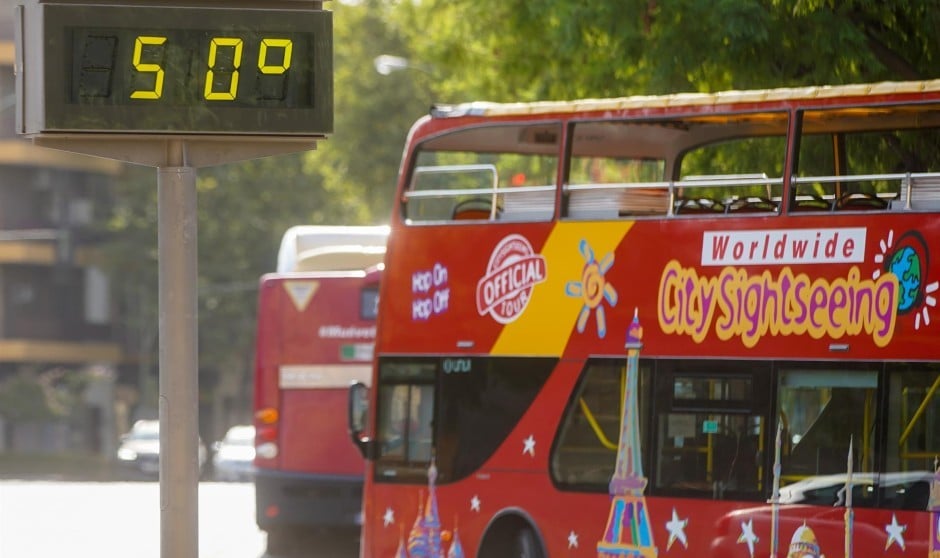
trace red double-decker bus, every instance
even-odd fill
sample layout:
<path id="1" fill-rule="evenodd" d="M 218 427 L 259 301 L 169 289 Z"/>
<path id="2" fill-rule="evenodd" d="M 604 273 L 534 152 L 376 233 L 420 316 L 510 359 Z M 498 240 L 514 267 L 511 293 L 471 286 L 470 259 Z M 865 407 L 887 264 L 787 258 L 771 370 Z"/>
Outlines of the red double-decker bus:
<path id="1" fill-rule="evenodd" d="M 313 545 L 355 549 L 360 534 L 363 460 L 347 435 L 345 416 L 347 390 L 353 381 L 368 381 L 371 373 L 379 280 L 388 227 L 301 226 L 289 228 L 282 239 L 276 272 L 261 277 L 259 291 L 254 398 L 256 521 L 266 533 L 269 553 L 290 554 Z"/>
<path id="2" fill-rule="evenodd" d="M 701 557 L 940 556 L 940 480 L 935 459 L 940 452 L 940 89 L 940 80 L 557 102 L 439 106 L 415 124 L 407 137 L 381 290 L 375 369 L 369 393 L 371 418 L 351 428 L 367 460 L 362 557 Z"/>

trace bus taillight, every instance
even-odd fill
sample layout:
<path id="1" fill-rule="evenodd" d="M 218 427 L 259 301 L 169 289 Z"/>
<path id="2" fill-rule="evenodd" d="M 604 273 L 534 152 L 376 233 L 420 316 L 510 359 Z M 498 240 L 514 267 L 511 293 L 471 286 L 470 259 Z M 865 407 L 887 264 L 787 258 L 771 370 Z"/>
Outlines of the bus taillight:
<path id="1" fill-rule="evenodd" d="M 255 418 L 257 419 L 255 445 L 256 447 L 256 456 L 265 459 L 273 459 L 277 457 L 278 453 L 277 439 L 278 435 L 277 425 L 278 417 L 278 411 L 273 408 L 265 408 L 256 412 Z"/>
<path id="2" fill-rule="evenodd" d="M 275 424 L 278 420 L 279 416 L 278 410 L 274 408 L 269 407 L 258 410 L 255 414 L 255 417 L 261 424 L 266 425 L 271 425 Z"/>

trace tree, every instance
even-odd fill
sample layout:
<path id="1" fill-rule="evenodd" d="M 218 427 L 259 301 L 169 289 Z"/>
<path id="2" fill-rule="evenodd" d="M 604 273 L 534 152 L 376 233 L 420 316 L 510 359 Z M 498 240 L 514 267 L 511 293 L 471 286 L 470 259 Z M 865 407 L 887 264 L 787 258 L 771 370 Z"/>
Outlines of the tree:
<path id="1" fill-rule="evenodd" d="M 882 2 L 875 0 L 714 0 L 624 0 L 617 2 L 567 2 L 560 0 L 410 0 L 400 11 L 407 16 L 413 47 L 421 58 L 440 67 L 474 70 L 452 75 L 448 87 L 458 84 L 473 98 L 504 101 L 574 98 L 828 84 L 925 78 L 933 75 L 940 48 L 934 32 L 940 19 L 937 0 L 918 3 Z"/>

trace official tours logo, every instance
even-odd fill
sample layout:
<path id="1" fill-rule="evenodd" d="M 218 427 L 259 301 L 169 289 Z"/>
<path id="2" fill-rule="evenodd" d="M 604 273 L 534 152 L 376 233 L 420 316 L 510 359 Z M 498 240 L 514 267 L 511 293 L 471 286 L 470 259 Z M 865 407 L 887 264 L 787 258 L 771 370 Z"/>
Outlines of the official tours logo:
<path id="1" fill-rule="evenodd" d="M 507 324 L 518 318 L 528 305 L 534 285 L 546 281 L 546 263 L 544 257 L 535 253 L 529 241 L 521 235 L 513 234 L 502 239 L 494 249 L 489 261 L 486 274 L 477 284 L 476 295 L 477 310 L 481 316 L 488 313 L 499 323 Z"/>

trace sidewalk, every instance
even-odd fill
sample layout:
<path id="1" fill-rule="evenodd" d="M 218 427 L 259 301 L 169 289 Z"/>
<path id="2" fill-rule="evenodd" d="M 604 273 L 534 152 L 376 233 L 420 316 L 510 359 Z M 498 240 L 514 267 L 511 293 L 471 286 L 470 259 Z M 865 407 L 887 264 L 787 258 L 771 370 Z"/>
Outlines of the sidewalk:
<path id="1" fill-rule="evenodd" d="M 15 479 L 22 480 L 97 481 L 104 482 L 118 480 L 118 475 L 114 463 L 103 456 L 82 454 L 19 454 L 3 452 L 0 455 L 0 479 L 7 480 Z"/>

